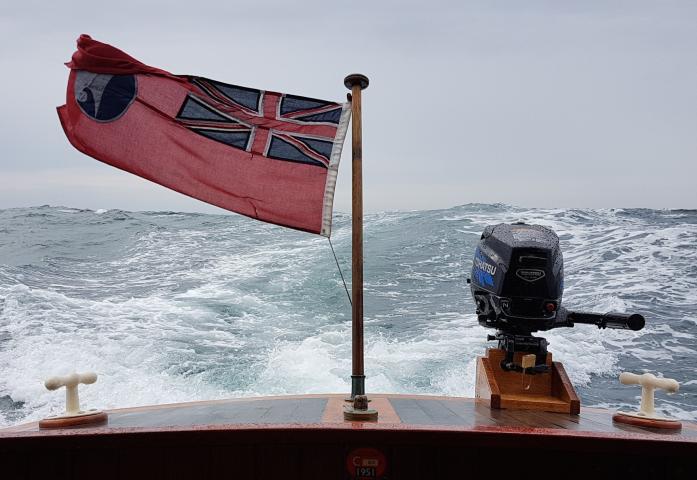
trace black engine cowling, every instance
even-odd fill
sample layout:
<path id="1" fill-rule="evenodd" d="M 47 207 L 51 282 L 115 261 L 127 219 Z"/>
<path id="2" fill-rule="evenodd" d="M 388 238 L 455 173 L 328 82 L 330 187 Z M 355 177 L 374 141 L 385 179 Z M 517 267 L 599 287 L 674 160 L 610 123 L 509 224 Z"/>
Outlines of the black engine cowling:
<path id="1" fill-rule="evenodd" d="M 555 326 L 563 292 L 563 259 L 557 235 L 549 229 L 539 225 L 518 223 L 486 226 L 475 253 L 471 278 L 471 289 L 476 305 L 479 322 L 484 326 L 524 334 L 540 330 L 547 330 Z"/>

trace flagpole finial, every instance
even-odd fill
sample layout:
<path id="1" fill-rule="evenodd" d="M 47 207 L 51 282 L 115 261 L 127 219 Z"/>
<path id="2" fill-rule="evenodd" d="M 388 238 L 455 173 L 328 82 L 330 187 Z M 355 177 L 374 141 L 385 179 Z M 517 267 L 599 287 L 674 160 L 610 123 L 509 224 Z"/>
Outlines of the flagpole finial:
<path id="1" fill-rule="evenodd" d="M 346 88 L 351 89 L 356 85 L 360 86 L 361 90 L 367 88 L 369 84 L 369 80 L 367 76 L 362 74 L 354 73 L 345 77 L 344 82 Z"/>

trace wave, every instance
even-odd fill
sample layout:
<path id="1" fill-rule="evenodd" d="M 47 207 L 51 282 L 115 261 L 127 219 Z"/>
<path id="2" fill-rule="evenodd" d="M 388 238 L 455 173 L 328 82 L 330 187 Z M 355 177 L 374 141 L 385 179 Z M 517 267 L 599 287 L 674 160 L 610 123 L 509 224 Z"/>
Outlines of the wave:
<path id="1" fill-rule="evenodd" d="M 322 238 L 256 222 L 240 216 L 110 210 L 87 210 L 46 206 L 0 211 L 0 396 L 0 426 L 41 418 L 62 409 L 62 396 L 44 389 L 42 382 L 47 376 L 91 369 L 101 375 L 98 383 L 81 389 L 82 402 L 89 408 L 110 408 L 227 397 L 348 391 L 350 386 L 350 307 L 327 242 Z M 620 385 L 615 376 L 622 371 L 655 371 L 684 382 L 681 393 L 658 401 L 668 412 L 681 418 L 697 419 L 697 384 L 691 383 L 697 343 L 694 333 L 697 314 L 697 210 L 534 209 L 505 205 L 468 204 L 443 210 L 374 213 L 365 216 L 365 309 L 367 390 L 374 392 L 473 396 L 475 358 L 487 348 L 486 330 L 477 324 L 467 284 L 474 247 L 486 224 L 521 221 L 549 226 L 559 234 L 565 258 L 565 304 L 573 308 L 598 311 L 640 311 L 647 316 L 647 327 L 640 332 L 600 330 L 587 326 L 545 332 L 555 359 L 563 362 L 585 405 L 634 408 L 639 391 Z M 335 214 L 333 241 L 343 273 L 350 282 L 350 215 Z"/>

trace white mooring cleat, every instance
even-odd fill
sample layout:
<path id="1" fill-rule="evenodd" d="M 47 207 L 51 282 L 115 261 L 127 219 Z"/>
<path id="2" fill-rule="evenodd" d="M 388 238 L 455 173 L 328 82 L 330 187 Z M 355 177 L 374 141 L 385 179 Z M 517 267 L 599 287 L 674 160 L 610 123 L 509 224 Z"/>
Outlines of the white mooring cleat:
<path id="1" fill-rule="evenodd" d="M 80 409 L 78 390 L 79 384 L 94 384 L 97 380 L 97 374 L 93 372 L 89 372 L 80 374 L 75 373 L 62 377 L 53 377 L 46 380 L 44 384 L 47 389 L 53 391 L 65 386 L 66 390 L 66 406 L 64 414 L 48 417 L 40 422 L 40 428 L 57 428 L 98 423 L 102 423 L 107 420 L 107 416 L 104 412 L 93 409 L 85 411 Z"/>
<path id="2" fill-rule="evenodd" d="M 677 429 L 681 428 L 681 422 L 673 419 L 663 417 L 656 414 L 654 406 L 654 397 L 655 389 L 661 389 L 673 394 L 679 390 L 679 384 L 675 379 L 659 378 L 650 373 L 645 373 L 641 375 L 625 372 L 620 374 L 619 379 L 622 384 L 629 385 L 640 385 L 642 389 L 641 401 L 639 411 L 631 413 L 627 412 L 617 412 L 613 417 L 614 421 L 636 425 L 657 428 Z"/>

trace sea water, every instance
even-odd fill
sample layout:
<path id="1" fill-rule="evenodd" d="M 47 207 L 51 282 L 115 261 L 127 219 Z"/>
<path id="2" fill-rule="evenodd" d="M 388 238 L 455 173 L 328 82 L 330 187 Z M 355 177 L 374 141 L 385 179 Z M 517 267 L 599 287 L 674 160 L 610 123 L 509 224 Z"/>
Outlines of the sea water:
<path id="1" fill-rule="evenodd" d="M 350 391 L 351 358 L 350 304 L 326 238 L 265 224 L 241 216 L 162 212 L 95 211 L 49 206 L 0 210 L 0 426 L 39 419 L 64 409 L 64 394 L 45 390 L 43 379 L 77 370 L 98 372 L 98 383 L 80 388 L 83 408 L 109 408 L 235 397 Z M 636 408 L 641 389 L 618 384 L 619 372 L 659 372 L 682 383 L 679 394 L 656 393 L 658 409 L 682 419 L 697 419 L 697 210 L 622 210 L 530 209 L 501 205 L 471 204 L 444 210 L 375 213 L 365 216 L 365 323 L 366 389 L 371 392 L 474 396 L 475 358 L 486 350 L 488 330 L 478 325 L 467 281 L 476 244 L 485 225 L 519 220 L 553 228 L 560 237 L 565 263 L 564 304 L 571 309 L 604 312 L 641 312 L 647 318 L 643 331 L 601 330 L 588 324 L 543 333 L 556 360 L 562 361 L 585 406 Z M 350 283 L 350 215 L 335 213 L 332 239 L 341 268 Z"/>

